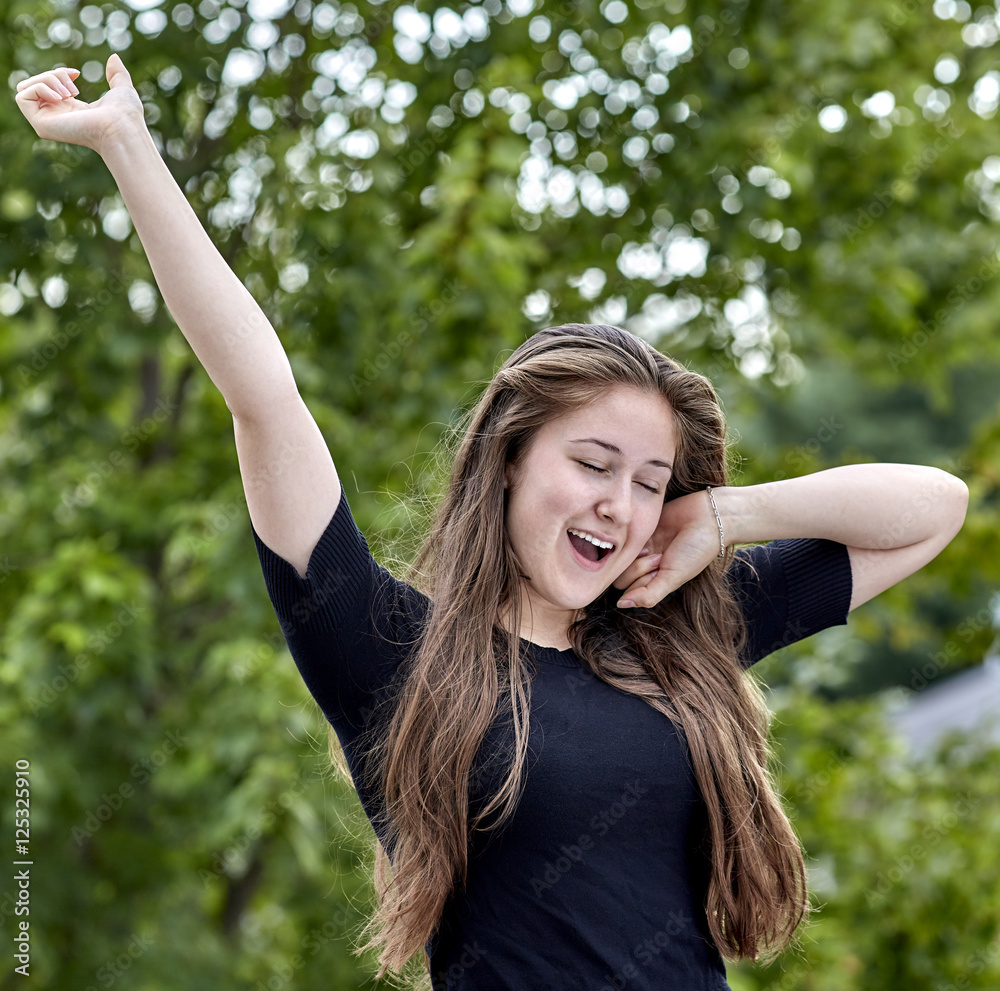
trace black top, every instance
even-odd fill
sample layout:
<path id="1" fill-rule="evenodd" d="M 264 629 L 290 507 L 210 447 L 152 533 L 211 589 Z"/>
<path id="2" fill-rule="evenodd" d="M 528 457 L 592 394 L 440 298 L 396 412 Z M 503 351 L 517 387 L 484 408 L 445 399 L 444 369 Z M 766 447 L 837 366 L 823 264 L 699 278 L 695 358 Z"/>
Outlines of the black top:
<path id="1" fill-rule="evenodd" d="M 596 678 L 571 651 L 522 643 L 539 663 L 533 680 L 526 784 L 515 813 L 499 831 L 476 834 L 470 843 L 468 885 L 447 902 L 438 930 L 428 943 L 434 991 L 606 991 L 727 989 L 724 962 L 709 936 L 705 906 L 709 867 L 698 847 L 707 827 L 704 804 L 688 759 L 684 738 L 668 718 L 643 701 Z M 392 679 L 428 608 L 427 598 L 374 562 L 343 492 L 339 505 L 311 556 L 304 580 L 253 533 L 266 585 L 292 655 L 307 686 L 338 735 L 367 815 L 372 819 L 380 802 L 361 782 L 358 743 L 376 705 L 391 698 Z M 747 620 L 749 640 L 742 659 L 748 666 L 779 648 L 846 620 L 852 588 L 850 561 L 844 544 L 823 540 L 778 540 L 737 552 L 728 574 Z M 489 795 L 501 781 L 511 739 L 499 724 L 490 731 L 480 752 L 480 791 Z M 752 559 L 758 578 L 746 567 Z"/>

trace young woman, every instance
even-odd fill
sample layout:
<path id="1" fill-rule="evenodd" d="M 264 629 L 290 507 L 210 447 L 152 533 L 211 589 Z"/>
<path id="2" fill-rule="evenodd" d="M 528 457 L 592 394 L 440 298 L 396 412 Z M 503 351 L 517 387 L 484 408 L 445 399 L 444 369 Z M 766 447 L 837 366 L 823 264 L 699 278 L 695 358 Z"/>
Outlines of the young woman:
<path id="1" fill-rule="evenodd" d="M 532 335 L 506 360 L 470 413 L 434 525 L 404 582 L 376 563 L 356 526 L 326 445 L 298 392 L 279 340 L 245 287 L 225 265 L 154 148 L 129 74 L 116 54 L 107 61 L 108 92 L 91 105 L 78 101 L 74 69 L 58 68 L 18 83 L 17 103 L 40 136 L 89 146 L 103 157 L 118 184 L 165 301 L 231 410 L 253 533 L 269 594 L 294 659 L 332 727 L 379 841 L 376 876 L 379 905 L 365 944 L 381 949 L 380 977 L 426 949 L 434 989 L 727 988 L 723 958 L 757 957 L 785 946 L 808 909 L 802 854 L 767 771 L 766 707 L 744 669 L 780 647 L 845 621 L 848 612 L 931 561 L 962 527 L 968 494 L 962 481 L 936 468 L 893 464 L 845 466 L 794 479 L 741 487 L 727 485 L 724 418 L 711 385 L 623 329 L 569 324 Z M 247 346 L 231 350 L 222 341 L 234 322 L 248 329 Z"/>

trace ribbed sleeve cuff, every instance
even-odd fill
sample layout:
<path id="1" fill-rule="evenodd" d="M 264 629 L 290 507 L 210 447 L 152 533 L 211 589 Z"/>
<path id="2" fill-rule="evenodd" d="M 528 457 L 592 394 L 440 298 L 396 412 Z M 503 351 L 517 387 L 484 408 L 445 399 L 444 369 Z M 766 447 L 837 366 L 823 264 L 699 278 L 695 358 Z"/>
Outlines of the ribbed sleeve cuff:
<path id="1" fill-rule="evenodd" d="M 251 526 L 267 589 L 285 635 L 308 631 L 334 630 L 358 609 L 368 593 L 371 577 L 372 560 L 367 542 L 356 525 L 343 486 L 338 506 L 312 552 L 307 567 L 305 578 L 301 578 L 291 564 L 268 547 Z"/>
<path id="2" fill-rule="evenodd" d="M 789 607 L 789 615 L 801 629 L 796 631 L 803 638 L 830 626 L 846 624 L 853 587 L 850 561 L 846 545 L 830 540 L 802 539 L 783 541 L 782 557 Z"/>

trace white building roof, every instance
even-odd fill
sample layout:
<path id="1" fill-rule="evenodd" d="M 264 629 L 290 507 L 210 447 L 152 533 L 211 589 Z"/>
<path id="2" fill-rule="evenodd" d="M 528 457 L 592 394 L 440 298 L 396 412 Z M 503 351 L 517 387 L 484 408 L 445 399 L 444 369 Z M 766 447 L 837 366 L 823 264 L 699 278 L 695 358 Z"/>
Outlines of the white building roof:
<path id="1" fill-rule="evenodd" d="M 987 657 L 981 665 L 964 671 L 932 685 L 914 696 L 890 717 L 892 724 L 907 741 L 913 754 L 919 755 L 931 750 L 949 733 L 960 732 L 969 736 L 971 741 L 1000 745 L 1000 655 Z"/>

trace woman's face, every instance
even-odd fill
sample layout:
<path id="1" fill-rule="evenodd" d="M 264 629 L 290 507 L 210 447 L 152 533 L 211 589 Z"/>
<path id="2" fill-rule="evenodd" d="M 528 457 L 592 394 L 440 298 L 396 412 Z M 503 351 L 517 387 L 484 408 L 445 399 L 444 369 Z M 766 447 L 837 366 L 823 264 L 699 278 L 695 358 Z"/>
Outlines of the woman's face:
<path id="1" fill-rule="evenodd" d="M 506 515 L 507 535 L 530 581 L 522 581 L 522 637 L 546 646 L 568 647 L 567 631 L 578 610 L 596 600 L 639 555 L 658 523 L 676 449 L 672 411 L 662 396 L 622 384 L 608 389 L 592 404 L 543 425 L 535 435 L 524 458 L 520 477 L 515 479 L 508 464 L 504 483 L 510 490 Z M 596 549 L 573 531 L 613 544 L 610 549 Z"/>

